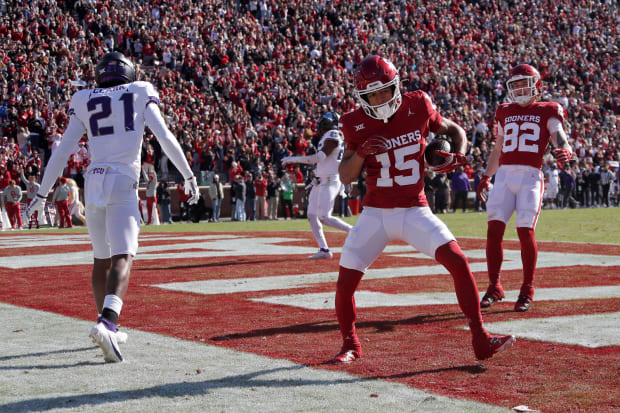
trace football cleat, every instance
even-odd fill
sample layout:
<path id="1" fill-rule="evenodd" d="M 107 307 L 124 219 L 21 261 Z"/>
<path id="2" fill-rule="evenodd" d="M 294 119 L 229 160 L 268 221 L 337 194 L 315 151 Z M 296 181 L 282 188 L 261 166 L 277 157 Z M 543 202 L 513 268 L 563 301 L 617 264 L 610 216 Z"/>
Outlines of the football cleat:
<path id="1" fill-rule="evenodd" d="M 513 346 L 516 340 L 516 339 L 513 335 L 499 336 L 490 336 L 486 334 L 473 339 L 474 352 L 477 360 L 485 360 L 490 358 L 495 354 L 503 351 Z"/>
<path id="2" fill-rule="evenodd" d="M 95 344 L 96 343 L 101 348 L 104 354 L 104 360 L 107 362 L 122 362 L 123 358 L 118 347 L 117 334 L 107 329 L 103 323 L 99 322 L 91 329 L 89 336 Z"/>
<path id="3" fill-rule="evenodd" d="M 490 307 L 497 301 L 502 301 L 505 296 L 504 291 L 500 284 L 493 286 L 489 286 L 488 290 L 484 295 L 480 303 L 480 308 L 486 308 Z"/>
<path id="4" fill-rule="evenodd" d="M 360 353 L 354 350 L 345 350 L 347 351 L 342 351 L 337 354 L 333 359 L 332 362 L 335 363 L 340 364 L 344 364 L 352 362 L 361 357 Z"/>
<path id="5" fill-rule="evenodd" d="M 533 300 L 529 297 L 524 295 L 519 295 L 517 302 L 516 302 L 514 307 L 514 311 L 519 312 L 524 312 L 528 310 Z"/>
<path id="6" fill-rule="evenodd" d="M 333 253 L 332 252 L 328 250 L 320 249 L 317 253 L 307 258 L 312 259 L 329 259 L 333 257 Z"/>
<path id="7" fill-rule="evenodd" d="M 339 353 L 335 355 L 331 362 L 335 363 L 349 363 L 357 359 L 361 358 L 362 353 L 361 346 L 357 337 L 353 338 L 349 338 L 345 339 L 342 347 Z"/>
<path id="8" fill-rule="evenodd" d="M 128 339 L 128 337 L 127 333 L 123 332 L 124 331 L 117 330 L 116 335 L 116 339 L 119 345 L 120 344 L 126 344 Z"/>

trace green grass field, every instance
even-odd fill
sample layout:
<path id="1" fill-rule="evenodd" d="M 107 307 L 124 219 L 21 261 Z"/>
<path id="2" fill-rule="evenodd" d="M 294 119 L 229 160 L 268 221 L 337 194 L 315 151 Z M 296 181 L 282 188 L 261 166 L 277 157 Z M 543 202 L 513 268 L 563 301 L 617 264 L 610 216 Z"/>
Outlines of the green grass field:
<path id="1" fill-rule="evenodd" d="M 591 209 L 559 210 L 543 210 L 539 219 L 536 232 L 537 240 L 611 243 L 620 244 L 620 208 L 593 208 Z M 183 232 L 223 231 L 227 232 L 238 231 L 271 231 L 310 230 L 307 219 L 296 219 L 294 220 L 208 223 L 192 224 L 179 224 L 156 226 L 143 226 L 142 231 L 147 232 L 160 232 L 164 231 Z M 439 216 L 457 237 L 486 237 L 486 213 L 458 213 L 452 214 L 444 214 Z M 505 237 L 509 239 L 517 239 L 514 220 L 514 216 L 507 226 Z M 358 216 L 344 219 L 349 223 L 354 224 Z M 328 231 L 333 229 L 325 227 Z"/>
<path id="2" fill-rule="evenodd" d="M 536 240 L 605 243 L 620 244 L 620 208 L 592 208 L 588 209 L 543 210 L 539 219 L 536 231 Z M 195 224 L 176 223 L 172 225 L 148 226 L 142 226 L 141 232 L 224 232 L 247 231 L 311 231 L 306 219 L 290 220 L 268 221 L 207 223 L 203 222 Z M 454 214 L 446 214 L 438 215 L 448 226 L 456 237 L 473 237 L 482 238 L 486 237 L 486 213 L 462 213 L 458 212 Z M 505 238 L 510 239 L 517 239 L 514 214 L 507 227 Z M 70 229 L 63 229 L 62 232 L 86 232 L 85 227 Z M 355 224 L 357 216 L 344 219 L 351 224 Z M 325 227 L 325 231 L 332 231 L 330 227 Z"/>

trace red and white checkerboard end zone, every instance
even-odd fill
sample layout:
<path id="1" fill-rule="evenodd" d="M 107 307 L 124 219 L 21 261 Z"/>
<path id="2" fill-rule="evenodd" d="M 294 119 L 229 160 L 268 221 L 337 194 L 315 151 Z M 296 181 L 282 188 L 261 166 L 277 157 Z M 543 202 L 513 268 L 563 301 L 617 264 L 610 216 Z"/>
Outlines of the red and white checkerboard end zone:
<path id="1" fill-rule="evenodd" d="M 342 345 L 333 305 L 338 259 L 345 235 L 337 231 L 325 233 L 335 255 L 333 260 L 306 260 L 317 249 L 309 231 L 153 233 L 145 226 L 120 321 L 123 331 L 129 331 L 131 340 L 121 346 L 125 363 L 105 365 L 100 350 L 92 345 L 87 335 L 96 317 L 89 283 L 92 254 L 86 233 L 4 233 L 0 238 L 0 286 L 6 323 L 0 338 L 5 345 L 0 352 L 0 390 L 0 408 L 8 411 L 49 408 L 86 409 L 96 406 L 125 411 L 171 406 L 188 411 L 206 405 L 240 411 L 290 409 L 320 411 L 338 406 L 346 410 L 342 392 L 356 399 L 356 408 L 366 411 L 389 411 L 395 407 L 406 412 L 413 404 L 428 411 L 503 411 L 522 404 L 544 412 L 557 412 L 572 408 L 588 411 L 612 411 L 617 402 L 614 384 L 620 352 L 620 245 L 539 242 L 538 281 L 534 307 L 524 314 L 512 312 L 522 275 L 518 240 L 506 240 L 502 278 L 507 298 L 483 313 L 487 328 L 491 334 L 515 334 L 517 344 L 480 365 L 474 359 L 469 331 L 458 307 L 451 279 L 437 262 L 400 243 L 391 244 L 367 272 L 356 294 L 359 311 L 357 326 L 365 357 L 344 366 L 328 363 Z M 485 239 L 458 238 L 481 289 L 486 280 Z M 58 297 L 59 273 L 66 287 Z M 36 369 L 30 366 L 56 366 L 60 368 Z M 34 385 L 38 392 L 23 392 Z M 69 376 L 64 381 L 53 375 Z"/>

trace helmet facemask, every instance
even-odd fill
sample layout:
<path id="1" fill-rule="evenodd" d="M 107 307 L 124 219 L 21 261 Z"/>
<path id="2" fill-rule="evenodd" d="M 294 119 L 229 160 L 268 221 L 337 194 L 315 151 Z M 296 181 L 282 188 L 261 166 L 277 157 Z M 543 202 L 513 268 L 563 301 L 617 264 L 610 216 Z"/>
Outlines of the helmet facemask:
<path id="1" fill-rule="evenodd" d="M 540 80 L 540 76 L 528 76 L 518 75 L 512 77 L 508 80 L 506 84 L 507 86 L 508 96 L 511 101 L 521 105 L 525 105 L 529 103 L 532 99 L 537 97 L 539 94 Z M 518 88 L 513 88 L 515 83 L 523 80 L 527 80 L 527 86 Z M 517 97 L 516 92 L 522 90 L 526 91 Z"/>
<path id="2" fill-rule="evenodd" d="M 400 106 L 402 102 L 402 98 L 399 85 L 400 81 L 398 74 L 391 81 L 384 83 L 378 81 L 368 84 L 366 90 L 356 90 L 355 94 L 365 113 L 370 117 L 375 119 L 382 120 L 387 123 L 390 117 L 393 116 Z M 368 94 L 381 90 L 388 87 L 392 89 L 392 98 L 387 102 L 377 105 L 371 105 L 368 99 Z"/>

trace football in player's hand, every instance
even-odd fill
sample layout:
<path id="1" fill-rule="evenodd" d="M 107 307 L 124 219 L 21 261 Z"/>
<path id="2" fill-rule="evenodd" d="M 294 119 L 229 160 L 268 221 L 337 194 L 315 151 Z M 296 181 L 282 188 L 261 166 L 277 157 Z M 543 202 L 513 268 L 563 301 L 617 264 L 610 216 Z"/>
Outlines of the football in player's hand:
<path id="1" fill-rule="evenodd" d="M 435 153 L 438 151 L 451 152 L 451 147 L 450 143 L 446 140 L 442 139 L 434 139 L 430 141 L 426 147 L 424 155 L 426 161 L 429 166 L 438 166 L 444 164 L 449 160 L 444 157 Z"/>

